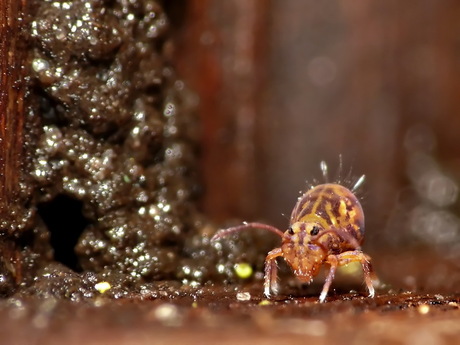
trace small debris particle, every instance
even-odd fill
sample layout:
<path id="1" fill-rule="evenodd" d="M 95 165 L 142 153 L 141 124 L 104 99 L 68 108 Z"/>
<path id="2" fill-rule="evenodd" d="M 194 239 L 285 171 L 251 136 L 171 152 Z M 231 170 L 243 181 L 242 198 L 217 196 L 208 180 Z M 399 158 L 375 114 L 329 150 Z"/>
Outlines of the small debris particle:
<path id="1" fill-rule="evenodd" d="M 32 322 L 33 326 L 39 329 L 43 329 L 43 328 L 47 327 L 49 321 L 45 314 L 39 314 L 33 318 Z"/>
<path id="2" fill-rule="evenodd" d="M 33 319 L 32 322 L 33 326 L 39 329 L 42 329 L 47 327 L 48 326 L 51 315 L 57 304 L 57 300 L 54 298 L 50 298 L 45 300 L 44 301 L 39 307 L 38 313 L 36 315 Z"/>
<path id="3" fill-rule="evenodd" d="M 168 303 L 164 303 L 155 309 L 153 314 L 156 320 L 157 320 L 168 326 L 180 326 L 181 322 L 181 319 L 178 307 L 172 304 Z"/>
<path id="4" fill-rule="evenodd" d="M 191 308 L 197 308 L 198 307 L 198 303 L 195 301 L 194 301 L 191 306 L 193 307 Z"/>
<path id="5" fill-rule="evenodd" d="M 101 307 L 107 303 L 107 301 L 105 299 L 98 297 L 94 299 L 93 304 L 96 307 Z"/>
<path id="6" fill-rule="evenodd" d="M 419 313 L 423 315 L 427 314 L 430 310 L 430 306 L 426 304 L 422 304 L 420 305 L 419 305 L 417 309 Z"/>
<path id="7" fill-rule="evenodd" d="M 102 282 L 96 283 L 94 286 L 95 289 L 102 294 L 111 289 L 111 286 L 109 282 L 104 281 Z"/>
<path id="8" fill-rule="evenodd" d="M 247 263 L 238 263 L 234 265 L 234 268 L 235 272 L 239 278 L 244 279 L 246 279 L 252 276 L 253 272 L 252 266 Z"/>
<path id="9" fill-rule="evenodd" d="M 237 300 L 242 301 L 249 301 L 251 298 L 251 294 L 248 292 L 238 292 L 236 296 Z"/>

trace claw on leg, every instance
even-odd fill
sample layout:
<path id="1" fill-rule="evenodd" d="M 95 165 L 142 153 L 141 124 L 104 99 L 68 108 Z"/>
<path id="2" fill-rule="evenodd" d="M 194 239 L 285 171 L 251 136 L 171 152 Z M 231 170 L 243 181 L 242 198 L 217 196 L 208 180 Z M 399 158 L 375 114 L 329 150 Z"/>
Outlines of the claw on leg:
<path id="1" fill-rule="evenodd" d="M 277 265 L 275 259 L 273 259 L 269 261 L 266 261 L 265 265 L 264 286 L 264 295 L 268 298 L 270 298 L 272 294 L 275 295 L 278 293 L 278 288 L 279 288 L 277 280 Z"/>
<path id="2" fill-rule="evenodd" d="M 278 293 L 277 270 L 276 258 L 283 255 L 281 248 L 277 248 L 269 252 L 265 260 L 264 289 L 264 294 L 268 299 L 272 293 L 276 295 Z"/>
<path id="3" fill-rule="evenodd" d="M 374 297 L 375 295 L 375 291 L 373 283 L 374 282 L 378 283 L 378 279 L 374 271 L 371 263 L 370 258 L 368 255 L 362 254 L 363 256 L 360 261 L 363 269 L 365 282 L 369 293 L 369 297 Z"/>

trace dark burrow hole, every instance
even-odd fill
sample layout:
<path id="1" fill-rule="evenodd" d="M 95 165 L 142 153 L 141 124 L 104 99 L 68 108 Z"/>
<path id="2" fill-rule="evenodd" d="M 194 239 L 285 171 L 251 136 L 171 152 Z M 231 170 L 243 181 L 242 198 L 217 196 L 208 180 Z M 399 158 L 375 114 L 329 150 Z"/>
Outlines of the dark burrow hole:
<path id="1" fill-rule="evenodd" d="M 65 195 L 58 195 L 52 201 L 38 205 L 38 212 L 44 222 L 50 233 L 50 243 L 54 251 L 54 260 L 63 264 L 75 271 L 79 272 L 81 269 L 78 262 L 78 258 L 75 252 L 75 247 L 83 231 L 90 222 L 82 215 L 82 202 Z"/>

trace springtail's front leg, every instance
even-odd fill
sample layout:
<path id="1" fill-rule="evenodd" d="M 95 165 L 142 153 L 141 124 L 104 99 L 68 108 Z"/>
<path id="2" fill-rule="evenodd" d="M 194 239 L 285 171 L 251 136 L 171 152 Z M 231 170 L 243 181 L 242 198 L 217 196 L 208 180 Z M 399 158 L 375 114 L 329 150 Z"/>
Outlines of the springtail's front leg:
<path id="1" fill-rule="evenodd" d="M 321 293 L 319 301 L 324 302 L 333 279 L 335 274 L 336 268 L 353 262 L 360 262 L 362 266 L 366 285 L 369 292 L 369 297 L 375 297 L 375 290 L 373 285 L 373 281 L 378 282 L 378 280 L 374 272 L 371 264 L 370 257 L 359 250 L 345 252 L 337 255 L 329 255 L 326 262 L 330 264 L 330 270 L 327 277 Z"/>
<path id="2" fill-rule="evenodd" d="M 336 255 L 329 255 L 327 261 L 330 265 L 330 269 L 325 281 L 322 291 L 319 298 L 319 302 L 321 303 L 325 302 L 325 300 L 331 284 L 334 278 L 335 274 L 338 264 L 338 260 Z"/>
<path id="3" fill-rule="evenodd" d="M 264 279 L 264 295 L 268 298 L 270 297 L 272 292 L 276 295 L 278 292 L 277 272 L 278 268 L 277 267 L 276 258 L 283 255 L 281 248 L 276 248 L 269 252 L 265 260 Z"/>

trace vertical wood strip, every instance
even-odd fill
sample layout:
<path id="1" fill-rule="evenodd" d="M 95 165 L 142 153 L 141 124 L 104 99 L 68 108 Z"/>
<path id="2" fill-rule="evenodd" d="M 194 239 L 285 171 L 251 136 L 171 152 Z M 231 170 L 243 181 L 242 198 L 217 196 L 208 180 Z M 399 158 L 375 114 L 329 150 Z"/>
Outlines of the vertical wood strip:
<path id="1" fill-rule="evenodd" d="M 260 120 L 260 102 L 266 70 L 266 49 L 268 26 L 269 1 L 245 0 L 222 1 L 218 0 L 194 0 L 187 2 L 188 8 L 185 25 L 187 29 L 179 38 L 177 59 L 178 70 L 200 97 L 199 111 L 202 122 L 202 166 L 205 185 L 204 211 L 216 220 L 223 220 L 234 217 L 251 218 L 257 213 L 257 166 L 256 155 L 257 127 Z"/>
<path id="2" fill-rule="evenodd" d="M 25 50 L 21 42 L 21 32 L 24 21 L 24 13 L 26 0 L 0 0 L 0 219 L 1 229 L 10 228 L 12 215 L 10 206 L 18 202 L 19 190 L 20 186 L 23 136 L 24 112 L 24 97 L 25 93 L 23 60 L 25 56 Z"/>

